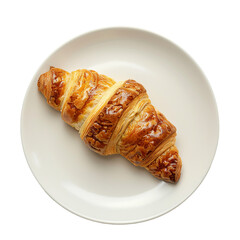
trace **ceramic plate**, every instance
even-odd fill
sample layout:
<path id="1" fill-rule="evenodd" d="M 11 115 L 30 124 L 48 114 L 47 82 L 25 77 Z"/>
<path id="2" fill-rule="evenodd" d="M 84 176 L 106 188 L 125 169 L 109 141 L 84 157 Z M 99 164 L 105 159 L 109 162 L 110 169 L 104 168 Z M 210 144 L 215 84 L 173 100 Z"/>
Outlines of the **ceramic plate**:
<path id="1" fill-rule="evenodd" d="M 190 196 L 203 180 L 209 169 L 215 154 L 218 140 L 218 116 L 216 104 L 212 90 L 205 76 L 193 60 L 182 50 L 173 43 L 158 35 L 142 30 L 127 28 L 112 28 L 99 30 L 82 35 L 66 43 L 47 58 L 37 71 L 31 82 L 26 94 L 22 109 L 21 124 L 22 143 L 27 161 L 34 175 L 44 190 L 59 204 L 70 211 L 84 218 L 106 223 L 133 223 L 148 220 L 159 216 L 173 209 Z M 50 65 L 70 71 L 82 68 L 93 69 L 118 81 L 129 79 L 134 79 L 144 85 L 155 107 L 163 113 L 177 128 L 177 144 L 183 163 L 181 180 L 176 184 L 170 184 L 156 179 L 143 169 L 136 167 L 119 155 L 103 157 L 89 150 L 80 139 L 78 132 L 63 122 L 59 113 L 50 107 L 37 89 L 37 80 L 40 75 L 48 70 Z"/>

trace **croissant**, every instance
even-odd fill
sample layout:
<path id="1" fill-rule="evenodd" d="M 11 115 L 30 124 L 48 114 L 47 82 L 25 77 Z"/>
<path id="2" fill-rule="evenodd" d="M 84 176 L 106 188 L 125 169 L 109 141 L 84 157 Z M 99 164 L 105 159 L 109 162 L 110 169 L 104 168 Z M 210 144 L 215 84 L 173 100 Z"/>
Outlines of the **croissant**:
<path id="1" fill-rule="evenodd" d="M 154 176 L 164 181 L 174 183 L 178 181 L 181 174 L 182 162 L 175 144 L 176 130 L 175 126 L 168 121 L 164 115 L 154 108 L 149 99 L 145 89 L 142 85 L 134 80 L 129 80 L 117 82 L 110 78 L 95 71 L 83 69 L 74 71 L 70 73 L 60 68 L 50 67 L 49 71 L 41 75 L 38 80 L 38 89 L 45 97 L 49 105 L 61 112 L 62 119 L 68 124 L 80 132 L 80 136 L 90 149 L 102 155 L 120 154 L 136 166 L 144 167 L 148 171 Z"/>

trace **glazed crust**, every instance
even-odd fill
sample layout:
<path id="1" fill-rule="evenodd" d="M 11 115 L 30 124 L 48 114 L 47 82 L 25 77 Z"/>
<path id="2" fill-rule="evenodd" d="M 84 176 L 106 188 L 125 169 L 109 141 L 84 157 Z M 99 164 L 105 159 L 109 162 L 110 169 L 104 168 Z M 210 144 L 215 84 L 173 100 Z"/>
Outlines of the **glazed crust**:
<path id="1" fill-rule="evenodd" d="M 45 97 L 49 105 L 61 112 L 62 118 L 64 121 L 79 131 L 81 137 L 89 148 L 102 155 L 116 154 L 120 154 L 126 158 L 136 166 L 144 167 L 148 171 L 154 176 L 164 181 L 174 183 L 178 181 L 181 174 L 182 162 L 175 145 L 176 129 L 174 125 L 168 121 L 164 115 L 155 109 L 148 97 L 145 88 L 140 84 L 133 80 L 129 80 L 115 83 L 115 81 L 104 75 L 99 74 L 92 70 L 81 69 L 70 73 L 58 68 L 50 67 L 49 71 L 40 76 L 38 82 L 38 89 Z"/>
<path id="2" fill-rule="evenodd" d="M 69 73 L 63 70 L 58 68 L 50 67 L 50 70 L 39 77 L 38 84 L 38 88 L 40 92 L 44 95 L 49 105 L 59 111 L 61 110 L 61 106 L 68 81 Z"/>
<path id="3" fill-rule="evenodd" d="M 95 120 L 84 138 L 85 143 L 91 148 L 101 154 L 105 155 L 106 148 L 117 125 L 120 119 L 124 112 L 128 107 L 128 106 L 135 98 L 141 94 L 146 92 L 145 88 L 140 84 L 133 80 L 127 80 L 115 93 L 111 98 L 106 105 L 99 114 Z"/>
<path id="4" fill-rule="evenodd" d="M 96 72 L 92 70 L 89 71 L 85 69 L 82 70 L 79 70 L 72 73 L 70 78 L 75 79 L 75 83 L 72 87 L 66 98 L 62 111 L 62 119 L 70 125 L 75 127 L 78 131 L 86 118 L 87 118 L 91 111 L 96 105 L 103 95 L 105 91 L 116 82 L 110 78 L 106 77 L 105 75 L 101 75 Z"/>
<path id="5" fill-rule="evenodd" d="M 161 114 L 156 112 L 156 111 L 152 104 L 148 104 L 138 116 L 134 120 L 129 126 L 122 137 L 120 143 L 119 141 L 119 146 L 120 154 L 137 166 L 140 166 L 144 164 L 144 160 L 148 158 L 154 151 L 157 147 L 159 145 L 166 139 L 171 135 L 176 132 L 176 128 Z"/>
<path id="6" fill-rule="evenodd" d="M 174 183 L 178 181 L 180 177 L 181 172 L 182 162 L 177 149 L 176 146 L 171 146 L 173 147 L 168 148 L 163 154 L 158 157 L 152 162 L 147 166 L 145 168 L 154 176 L 165 181 Z"/>

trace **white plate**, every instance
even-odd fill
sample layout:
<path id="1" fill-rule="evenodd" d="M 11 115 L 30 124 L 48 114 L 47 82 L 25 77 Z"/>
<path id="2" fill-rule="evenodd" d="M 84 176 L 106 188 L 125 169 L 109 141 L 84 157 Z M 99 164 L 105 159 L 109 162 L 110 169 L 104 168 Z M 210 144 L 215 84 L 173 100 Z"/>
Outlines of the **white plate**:
<path id="1" fill-rule="evenodd" d="M 91 32 L 80 36 L 67 43 L 51 54 L 38 70 L 32 80 L 26 94 L 22 109 L 21 124 L 22 143 L 27 161 L 35 177 L 46 192 L 63 207 L 80 216 L 93 220 L 106 223 L 133 223 L 148 220 L 161 215 L 173 209 L 190 196 L 203 180 L 209 169 L 216 150 L 218 139 L 218 116 L 216 104 L 211 88 L 203 73 L 192 59 L 181 49 L 164 38 L 146 31 L 128 28 L 111 28 Z M 176 185 L 163 182 L 156 179 L 143 169 L 136 167 L 120 156 L 103 157 L 91 151 L 84 145 L 76 131 L 61 120 L 60 113 L 51 108 L 37 89 L 37 82 L 39 75 L 48 70 L 50 65 L 70 71 L 82 68 L 92 69 L 109 76 L 118 81 L 133 78 L 144 85 L 153 103 L 177 128 L 178 135 L 176 143 L 183 161 L 182 176 Z"/>

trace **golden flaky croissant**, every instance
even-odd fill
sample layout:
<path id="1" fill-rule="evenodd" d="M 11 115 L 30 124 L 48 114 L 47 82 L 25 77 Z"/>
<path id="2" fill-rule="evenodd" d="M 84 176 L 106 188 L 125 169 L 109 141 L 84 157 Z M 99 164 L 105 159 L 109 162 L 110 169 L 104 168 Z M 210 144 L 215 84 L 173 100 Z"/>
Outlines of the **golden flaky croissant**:
<path id="1" fill-rule="evenodd" d="M 140 84 L 133 80 L 129 80 L 118 82 L 104 75 L 99 74 L 92 70 L 81 69 L 70 73 L 58 68 L 50 67 L 49 71 L 41 75 L 38 81 L 38 88 L 45 97 L 49 105 L 61 112 L 62 119 L 67 123 L 79 131 L 80 136 L 89 148 L 102 155 L 119 154 L 123 156 L 136 166 L 143 167 L 156 177 L 167 182 L 177 182 L 180 178 L 182 163 L 175 144 L 176 129 L 151 103 L 144 87 Z"/>

